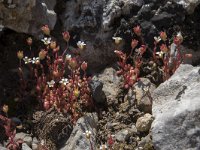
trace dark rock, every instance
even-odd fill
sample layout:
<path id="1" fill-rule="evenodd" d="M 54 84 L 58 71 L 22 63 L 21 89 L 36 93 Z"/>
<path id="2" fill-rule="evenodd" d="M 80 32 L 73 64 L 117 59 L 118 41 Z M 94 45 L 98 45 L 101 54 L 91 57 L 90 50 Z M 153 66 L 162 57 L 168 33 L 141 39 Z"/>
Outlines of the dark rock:
<path id="1" fill-rule="evenodd" d="M 92 80 L 89 84 L 92 94 L 92 96 L 94 100 L 97 104 L 105 104 L 106 100 L 106 97 L 104 91 L 102 91 L 103 85 L 103 83 L 99 81 L 96 81 Z"/>

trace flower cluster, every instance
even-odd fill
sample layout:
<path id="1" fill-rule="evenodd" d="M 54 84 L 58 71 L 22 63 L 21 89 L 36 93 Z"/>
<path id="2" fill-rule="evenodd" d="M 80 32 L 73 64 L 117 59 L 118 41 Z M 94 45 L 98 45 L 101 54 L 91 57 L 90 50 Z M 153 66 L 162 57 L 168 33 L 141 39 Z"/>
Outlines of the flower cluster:
<path id="1" fill-rule="evenodd" d="M 75 122 L 81 115 L 83 111 L 91 106 L 92 104 L 91 91 L 90 93 L 89 84 L 90 78 L 86 77 L 87 63 L 81 60 L 79 55 L 71 56 L 73 55 L 66 54 L 68 47 L 68 43 L 70 39 L 69 31 L 63 32 L 63 38 L 66 43 L 67 41 L 67 47 L 60 56 L 59 50 L 60 52 L 60 47 L 55 40 L 52 40 L 49 27 L 46 25 L 41 28 L 44 34 L 44 38 L 41 40 L 44 44 L 43 49 L 41 49 L 38 55 L 33 57 L 23 56 L 23 52 L 21 51 L 18 52 L 17 55 L 20 60 L 20 63 L 21 79 L 24 80 L 23 76 L 23 65 L 21 64 L 21 60 L 23 60 L 25 65 L 29 64 L 30 71 L 32 74 L 33 80 L 36 81 L 35 88 L 37 93 L 37 97 L 40 102 L 45 110 L 47 110 L 53 107 L 56 108 L 59 112 L 71 114 L 72 122 Z M 84 42 L 78 40 L 77 45 L 80 51 L 84 49 L 86 45 Z"/>

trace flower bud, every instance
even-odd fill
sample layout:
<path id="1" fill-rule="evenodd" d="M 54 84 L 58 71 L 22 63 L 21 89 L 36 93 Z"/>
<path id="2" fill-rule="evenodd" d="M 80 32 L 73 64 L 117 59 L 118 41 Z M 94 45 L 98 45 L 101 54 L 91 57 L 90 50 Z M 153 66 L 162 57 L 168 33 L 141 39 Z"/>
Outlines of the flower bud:
<path id="1" fill-rule="evenodd" d="M 81 68 L 84 72 L 87 68 L 87 63 L 84 61 L 81 65 Z"/>
<path id="2" fill-rule="evenodd" d="M 17 54 L 18 59 L 21 59 L 19 60 L 23 59 L 24 55 L 23 56 L 23 51 L 18 51 Z"/>
<path id="3" fill-rule="evenodd" d="M 77 60 L 75 58 L 71 58 L 69 62 L 69 65 L 71 69 L 76 69 L 78 65 Z"/>
<path id="4" fill-rule="evenodd" d="M 74 93 L 73 93 L 75 97 L 79 97 L 80 93 L 80 92 L 77 87 L 74 91 Z"/>
<path id="5" fill-rule="evenodd" d="M 185 57 L 188 58 L 192 58 L 193 57 L 192 54 L 185 54 Z"/>
<path id="6" fill-rule="evenodd" d="M 27 43 L 30 47 L 32 45 L 32 41 L 33 42 L 31 37 L 28 37 L 26 40 Z"/>
<path id="7" fill-rule="evenodd" d="M 134 33 L 138 36 L 141 36 L 141 29 L 139 25 L 133 28 Z"/>
<path id="8" fill-rule="evenodd" d="M 164 31 L 160 32 L 160 38 L 164 41 L 168 40 L 167 39 L 167 35 L 166 32 L 162 32 Z"/>
<path id="9" fill-rule="evenodd" d="M 70 39 L 70 35 L 68 31 L 66 31 L 62 33 L 63 37 L 63 38 L 67 43 Z"/>
<path id="10" fill-rule="evenodd" d="M 132 39 L 131 46 L 133 50 L 138 44 L 138 40 Z"/>
<path id="11" fill-rule="evenodd" d="M 4 103 L 2 110 L 4 113 L 7 113 L 9 109 L 8 105 L 5 105 Z"/>
<path id="12" fill-rule="evenodd" d="M 50 47 L 51 49 L 55 49 L 57 45 L 56 41 L 51 41 L 50 43 Z"/>
<path id="13" fill-rule="evenodd" d="M 46 111 L 47 110 L 50 108 L 50 104 L 49 101 L 45 101 L 43 105 Z"/>
<path id="14" fill-rule="evenodd" d="M 46 52 L 43 48 L 39 53 L 39 59 L 41 60 L 45 59 L 47 52 L 47 50 Z"/>
<path id="15" fill-rule="evenodd" d="M 50 35 L 50 30 L 48 26 L 49 25 L 45 25 L 41 27 L 41 29 L 45 35 Z"/>

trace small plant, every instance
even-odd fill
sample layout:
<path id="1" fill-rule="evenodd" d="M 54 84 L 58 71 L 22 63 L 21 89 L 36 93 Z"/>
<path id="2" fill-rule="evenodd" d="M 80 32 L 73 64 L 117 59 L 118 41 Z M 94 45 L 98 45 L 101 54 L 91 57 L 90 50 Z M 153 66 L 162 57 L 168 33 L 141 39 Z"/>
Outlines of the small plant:
<path id="1" fill-rule="evenodd" d="M 16 132 L 16 128 L 21 128 L 21 125 L 17 126 L 15 122 L 14 123 L 15 119 L 10 119 L 2 115 L 0 115 L 0 125 L 2 125 L 3 126 L 5 130 L 5 134 L 8 138 L 8 142 L 6 146 L 7 149 L 12 150 L 19 150 L 21 149 L 21 145 L 23 142 L 23 140 L 21 139 L 15 139 Z M 6 105 L 5 104 L 2 108 L 2 110 L 6 115 L 8 111 L 8 106 Z"/>
<path id="2" fill-rule="evenodd" d="M 47 25 L 46 25 L 41 28 L 45 37 L 41 40 L 43 43 L 43 47 L 39 51 L 38 56 L 24 56 L 22 51 L 18 51 L 17 55 L 20 61 L 19 72 L 20 77 L 21 81 L 21 87 L 25 90 L 27 86 L 27 82 L 24 78 L 24 71 L 28 65 L 31 79 L 33 81 L 36 94 L 41 106 L 46 110 L 54 107 L 58 112 L 67 113 L 71 115 L 72 122 L 75 122 L 82 114 L 84 109 L 91 108 L 92 102 L 91 91 L 90 93 L 89 84 L 90 78 L 86 77 L 87 63 L 81 59 L 77 53 L 72 58 L 72 55 L 66 54 L 68 48 L 70 37 L 69 32 L 63 32 L 63 38 L 67 45 L 66 49 L 62 52 L 60 47 L 57 43 L 57 41 L 52 38 L 51 39 L 50 30 Z M 76 43 L 78 48 L 77 52 L 83 51 L 86 45 L 84 42 L 80 41 Z M 26 42 L 31 47 L 32 42 Z M 22 59 L 25 62 L 22 65 Z M 32 50 L 30 47 L 30 52 Z"/>

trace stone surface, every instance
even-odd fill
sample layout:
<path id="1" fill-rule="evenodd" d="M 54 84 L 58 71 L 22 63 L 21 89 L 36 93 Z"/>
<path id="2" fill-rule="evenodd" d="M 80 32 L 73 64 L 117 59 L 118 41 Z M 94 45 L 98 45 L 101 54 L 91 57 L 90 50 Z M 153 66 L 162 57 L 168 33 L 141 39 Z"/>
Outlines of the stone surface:
<path id="1" fill-rule="evenodd" d="M 117 140 L 121 142 L 125 142 L 127 139 L 129 135 L 130 137 L 129 132 L 127 129 L 124 129 L 120 131 L 115 134 L 116 141 Z"/>
<path id="2" fill-rule="evenodd" d="M 62 150 L 91 150 L 91 146 L 92 148 L 92 149 L 96 150 L 96 144 L 95 146 L 96 140 L 96 136 L 97 128 L 98 118 L 96 113 L 90 113 L 78 119 L 78 120 L 72 132 L 70 137 L 63 147 L 59 149 Z M 85 134 L 83 134 L 87 131 L 91 131 L 91 133 L 90 140 L 87 139 Z"/>
<path id="3" fill-rule="evenodd" d="M 177 149 L 196 149 L 194 150 L 200 149 L 200 141 L 199 137 L 200 129 L 200 96 L 199 92 L 200 84 L 200 67 L 194 67 L 190 65 L 181 65 L 170 79 L 163 83 L 154 91 L 152 96 L 154 100 L 153 105 L 153 109 L 152 111 L 155 118 L 154 122 L 152 124 L 152 136 L 155 149 L 162 149 L 166 150 Z"/>
<path id="4" fill-rule="evenodd" d="M 153 118 L 151 114 L 145 114 L 145 115 L 139 118 L 138 119 L 136 123 L 136 127 L 138 131 L 143 132 L 148 131 L 151 127 L 151 123 L 153 122 Z"/>
<path id="5" fill-rule="evenodd" d="M 103 83 L 97 80 L 92 80 L 89 84 L 92 94 L 93 100 L 98 104 L 105 104 L 106 100 L 106 97 L 104 91 L 102 91 L 103 85 Z"/>
<path id="6" fill-rule="evenodd" d="M 49 25 L 50 29 L 53 29 L 56 22 L 57 16 L 55 12 L 54 11 L 54 7 L 56 3 L 56 0 L 33 0 L 25 1 L 23 2 L 14 0 L 10 0 L 11 3 L 8 2 L 10 1 L 4 0 L 4 2 L 0 2 L 0 24 L 7 28 L 20 32 L 27 33 L 35 35 L 38 34 L 42 25 L 45 24 Z"/>
<path id="7" fill-rule="evenodd" d="M 32 138 L 31 135 L 21 132 L 16 134 L 15 139 L 22 139 L 24 142 L 25 143 L 29 146 L 31 146 L 32 142 Z"/>
<path id="8" fill-rule="evenodd" d="M 25 143 L 23 143 L 22 146 L 22 150 L 33 150 Z"/>

